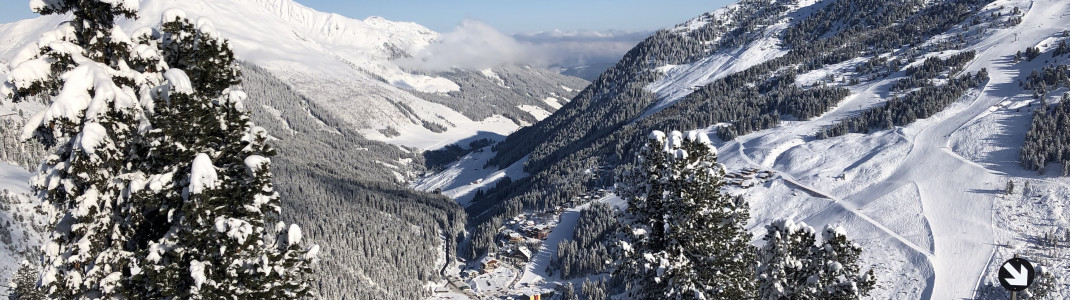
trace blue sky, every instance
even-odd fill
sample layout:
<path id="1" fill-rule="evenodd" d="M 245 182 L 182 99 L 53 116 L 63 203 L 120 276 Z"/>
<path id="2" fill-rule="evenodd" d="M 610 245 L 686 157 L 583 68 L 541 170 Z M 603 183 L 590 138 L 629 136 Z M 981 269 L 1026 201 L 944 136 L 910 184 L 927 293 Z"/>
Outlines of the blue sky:
<path id="1" fill-rule="evenodd" d="M 321 11 L 332 12 L 355 18 L 363 19 L 369 16 L 380 16 L 391 20 L 416 22 L 439 32 L 449 32 L 464 19 L 474 19 L 490 25 L 507 34 L 549 31 L 556 29 L 568 31 L 584 30 L 605 31 L 610 30 L 633 31 L 650 31 L 680 23 L 700 14 L 724 6 L 733 1 L 719 0 L 536 0 L 519 1 L 515 0 L 368 0 L 354 1 L 332 0 L 296 0 L 302 4 Z M 36 16 L 28 10 L 28 0 L 0 0 L 0 24 Z"/>
<path id="2" fill-rule="evenodd" d="M 378 16 L 394 21 L 416 22 L 442 34 L 439 43 L 416 55 L 410 66 L 435 70 L 453 67 L 483 68 L 498 65 L 525 65 L 553 68 L 586 68 L 587 75 L 594 76 L 617 61 L 626 52 L 657 29 L 669 27 L 734 2 L 726 0 L 508 0 L 297 0 L 297 2 L 322 12 L 330 12 L 357 19 Z M 29 11 L 28 0 L 0 0 L 0 23 L 7 23 L 37 16 Z"/>
<path id="3" fill-rule="evenodd" d="M 372 1 L 304 0 L 298 2 L 321 11 L 328 11 L 362 19 L 369 16 L 379 16 L 396 21 L 413 21 L 439 32 L 445 32 L 454 28 L 462 19 L 474 19 L 488 24 L 507 34 L 546 31 L 557 29 L 568 31 L 581 30 L 595 30 L 650 31 L 680 23 L 701 14 L 724 6 L 733 1 L 719 0 L 558 0 L 414 0 Z"/>
<path id="4" fill-rule="evenodd" d="M 0 24 L 13 22 L 24 19 L 32 18 L 39 15 L 32 13 L 29 8 L 29 0 L 0 0 Z"/>

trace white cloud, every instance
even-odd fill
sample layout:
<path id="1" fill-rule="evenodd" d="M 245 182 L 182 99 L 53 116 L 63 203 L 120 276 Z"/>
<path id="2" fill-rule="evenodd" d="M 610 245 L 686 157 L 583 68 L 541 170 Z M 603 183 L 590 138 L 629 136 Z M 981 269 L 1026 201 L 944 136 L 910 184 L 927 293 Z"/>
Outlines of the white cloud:
<path id="1" fill-rule="evenodd" d="M 399 64 L 406 67 L 436 71 L 457 67 L 471 69 L 479 69 L 502 65 L 524 65 L 540 67 L 560 67 L 564 68 L 617 61 L 636 44 L 651 33 L 644 32 L 555 31 L 527 34 L 506 35 L 489 25 L 475 20 L 465 20 L 452 31 L 441 35 L 437 42 L 415 54 L 413 58 L 398 60 Z"/>

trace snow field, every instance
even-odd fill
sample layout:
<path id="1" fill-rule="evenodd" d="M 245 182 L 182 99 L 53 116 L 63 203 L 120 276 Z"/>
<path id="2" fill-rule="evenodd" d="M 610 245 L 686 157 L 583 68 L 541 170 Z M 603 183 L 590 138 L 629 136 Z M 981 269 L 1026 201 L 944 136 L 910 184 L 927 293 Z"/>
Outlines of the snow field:
<path id="1" fill-rule="evenodd" d="M 523 169 L 523 165 L 528 161 L 527 155 L 508 167 L 497 171 L 493 167 L 484 169 L 484 166 L 489 159 L 493 158 L 496 153 L 491 151 L 489 146 L 478 151 L 472 152 L 447 166 L 444 170 L 427 177 L 421 178 L 412 183 L 412 187 L 418 190 L 429 191 L 441 189 L 443 194 L 455 200 L 463 206 L 467 206 L 478 189 L 488 189 L 494 186 L 498 180 L 508 177 L 515 180 L 529 176 Z"/>
<path id="2" fill-rule="evenodd" d="M 849 115 L 841 112 L 880 103 L 872 88 L 885 83 L 853 88 L 853 95 L 839 108 L 818 118 L 741 137 L 724 147 L 741 151 L 722 151 L 722 160 L 731 167 L 769 167 L 785 174 L 785 178 L 795 177 L 801 184 L 820 188 L 839 201 L 839 207 L 830 205 L 816 213 L 822 202 L 804 205 L 772 195 L 787 192 L 775 182 L 747 191 L 758 225 L 765 220 L 786 217 L 802 219 L 817 228 L 827 223 L 843 224 L 850 236 L 866 246 L 864 259 L 877 271 L 881 292 L 874 298 L 930 298 L 935 299 L 972 298 L 978 282 L 993 276 L 986 269 L 1000 240 L 1017 238 L 998 233 L 1001 219 L 993 218 L 1014 209 L 1014 205 L 993 211 L 993 204 L 1008 175 L 1020 176 L 1016 157 L 1021 135 L 1028 129 L 1029 113 L 1016 111 L 1025 104 L 1013 97 L 1023 92 L 1016 85 L 1017 69 L 1033 66 L 1012 65 L 1006 58 L 1028 45 L 1040 42 L 1062 30 L 1049 24 L 1067 24 L 1066 3 L 1038 0 L 1034 6 L 1045 10 L 1028 10 L 1022 24 L 994 35 L 972 47 L 979 52 L 977 59 L 966 67 L 967 73 L 986 68 L 994 75 L 982 92 L 971 94 L 937 115 L 902 128 L 863 135 L 855 134 L 819 141 L 809 139 L 807 130 Z M 992 4 L 1028 8 L 1031 3 L 1023 1 L 998 1 Z M 1049 178 L 1054 181 L 1067 182 L 1066 178 Z M 1014 43 L 1015 34 L 1021 42 Z"/>

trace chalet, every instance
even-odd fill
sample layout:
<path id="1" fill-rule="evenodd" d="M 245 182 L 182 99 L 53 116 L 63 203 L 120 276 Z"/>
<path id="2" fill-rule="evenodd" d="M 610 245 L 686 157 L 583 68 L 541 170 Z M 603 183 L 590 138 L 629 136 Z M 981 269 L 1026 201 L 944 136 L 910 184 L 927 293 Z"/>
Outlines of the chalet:
<path id="1" fill-rule="evenodd" d="M 524 242 L 527 239 L 520 234 L 515 232 L 510 232 L 508 237 L 509 237 L 510 244 L 511 243 L 516 244 Z"/>
<path id="2" fill-rule="evenodd" d="M 511 257 L 513 257 L 525 262 L 530 261 L 532 258 L 532 254 L 530 250 L 523 246 L 519 246 L 512 252 Z"/>
<path id="3" fill-rule="evenodd" d="M 484 273 L 488 273 L 496 269 L 499 265 L 499 261 L 495 258 L 488 256 L 483 258 L 480 262 L 481 271 Z"/>

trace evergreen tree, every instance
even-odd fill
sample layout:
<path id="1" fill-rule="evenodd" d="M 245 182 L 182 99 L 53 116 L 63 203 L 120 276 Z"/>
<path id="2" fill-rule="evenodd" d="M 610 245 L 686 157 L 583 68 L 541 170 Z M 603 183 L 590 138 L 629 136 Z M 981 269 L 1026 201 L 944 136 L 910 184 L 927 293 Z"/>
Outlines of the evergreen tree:
<path id="1" fill-rule="evenodd" d="M 823 244 L 816 250 L 814 262 L 818 273 L 820 290 L 817 295 L 817 299 L 861 299 L 867 296 L 875 285 L 875 278 L 872 270 L 862 274 L 858 261 L 863 249 L 847 239 L 845 231 L 839 227 L 827 226 L 823 233 Z"/>
<path id="2" fill-rule="evenodd" d="M 31 1 L 31 8 L 42 14 L 71 14 L 74 18 L 21 53 L 4 92 L 17 102 L 37 97 L 51 100 L 47 108 L 30 119 L 23 135 L 56 147 L 31 183 L 38 196 L 58 212 L 50 243 L 45 244 L 40 285 L 47 298 L 80 299 L 119 298 L 302 298 L 312 296 L 307 278 L 319 247 L 301 248 L 301 228 L 275 221 L 280 212 L 278 196 L 272 185 L 269 157 L 276 153 L 266 144 L 268 133 L 250 122 L 242 104 L 246 96 L 237 86 L 240 74 L 229 46 L 215 35 L 210 23 L 202 21 L 196 27 L 179 12 L 169 11 L 160 30 L 149 30 L 136 35 L 136 43 L 114 24 L 118 17 L 136 18 L 136 1 Z"/>
<path id="3" fill-rule="evenodd" d="M 1065 299 L 1065 296 L 1059 288 L 1060 284 L 1060 278 L 1046 266 L 1039 266 L 1036 268 L 1037 273 L 1033 283 L 1026 291 L 1019 293 L 1020 299 Z"/>
<path id="4" fill-rule="evenodd" d="M 591 281 L 590 278 L 586 278 L 581 287 L 581 294 L 583 295 L 583 299 L 588 300 L 607 300 L 608 296 L 605 281 L 603 280 L 595 281 Z"/>
<path id="5" fill-rule="evenodd" d="M 575 291 L 575 288 L 572 283 L 567 283 L 561 287 L 561 295 L 559 299 L 564 300 L 579 300 L 579 298 Z"/>
<path id="6" fill-rule="evenodd" d="M 125 243 L 133 234 L 123 228 L 129 221 L 122 208 L 129 205 L 122 196 L 125 185 L 122 174 L 130 174 L 140 155 L 136 137 L 148 122 L 139 101 L 147 99 L 150 87 L 160 81 L 159 75 L 143 70 L 145 65 L 128 62 L 129 55 L 136 46 L 114 22 L 120 17 L 133 17 L 137 10 L 136 2 L 86 1 L 31 1 L 31 9 L 42 14 L 70 14 L 72 19 L 21 52 L 12 63 L 16 66 L 9 77 L 7 96 L 16 101 L 39 99 L 49 100 L 48 106 L 28 120 L 23 138 L 34 137 L 45 145 L 54 145 L 52 154 L 45 159 L 31 183 L 36 195 L 56 212 L 55 227 L 44 247 L 43 272 L 40 283 L 45 294 L 53 298 L 105 298 L 117 295 L 117 282 L 132 263 L 132 253 Z"/>
<path id="7" fill-rule="evenodd" d="M 716 150 L 705 135 L 697 132 L 690 132 L 687 136 L 675 131 L 666 139 L 665 133 L 655 131 L 650 136 L 648 143 L 640 152 L 636 167 L 626 172 L 618 189 L 629 202 L 629 209 L 636 216 L 638 226 L 632 230 L 638 233 L 633 247 L 627 253 L 621 268 L 622 275 L 630 278 L 629 292 L 644 298 L 683 299 L 739 299 L 753 296 L 753 271 L 754 249 L 749 243 L 750 238 L 744 227 L 749 218 L 747 202 L 739 197 L 731 197 L 722 193 L 724 167 L 716 162 Z"/>
<path id="8" fill-rule="evenodd" d="M 44 295 L 37 286 L 38 276 L 38 270 L 37 266 L 27 261 L 23 260 L 20 264 L 20 266 L 11 279 L 9 286 L 9 291 L 8 300 L 39 300 L 44 299 Z"/>
<path id="9" fill-rule="evenodd" d="M 767 226 L 767 233 L 763 238 L 766 244 L 759 250 L 757 267 L 759 286 L 759 298 L 769 300 L 792 299 L 861 299 L 867 296 L 876 284 L 872 271 L 862 273 L 858 261 L 862 249 L 847 239 L 843 228 L 829 226 L 824 230 L 821 244 L 818 245 L 814 229 L 804 224 L 797 224 L 788 220 L 778 220 Z"/>
<path id="10" fill-rule="evenodd" d="M 161 201 L 147 206 L 137 215 L 146 216 L 145 229 L 137 231 L 149 233 L 141 273 L 133 275 L 129 295 L 211 299 L 232 296 L 259 298 L 299 298 L 311 296 L 307 277 L 317 248 L 304 249 L 299 246 L 302 235 L 299 226 L 272 222 L 280 211 L 279 200 L 272 184 L 269 158 L 276 153 L 267 143 L 267 132 L 250 121 L 242 106 L 247 94 L 232 86 L 239 83 L 239 71 L 233 54 L 226 42 L 217 38 L 209 23 L 202 21 L 196 27 L 179 13 L 168 13 L 175 16 L 163 22 L 160 34 L 163 57 L 170 68 L 164 75 L 171 84 L 170 89 L 157 94 L 158 100 L 150 119 L 155 128 L 146 134 L 153 143 L 144 167 L 148 174 L 181 174 L 179 181 L 162 193 L 149 190 L 134 194 L 145 201 Z"/>
<path id="11" fill-rule="evenodd" d="M 758 252 L 757 278 L 759 283 L 758 292 L 759 299 L 768 300 L 793 299 L 814 299 L 808 296 L 817 293 L 816 277 L 812 280 L 813 271 L 808 269 L 811 265 L 810 255 L 814 250 L 815 238 L 814 229 L 804 224 L 796 224 L 789 220 L 778 220 L 766 226 L 767 232 L 763 239 L 765 244 Z"/>

